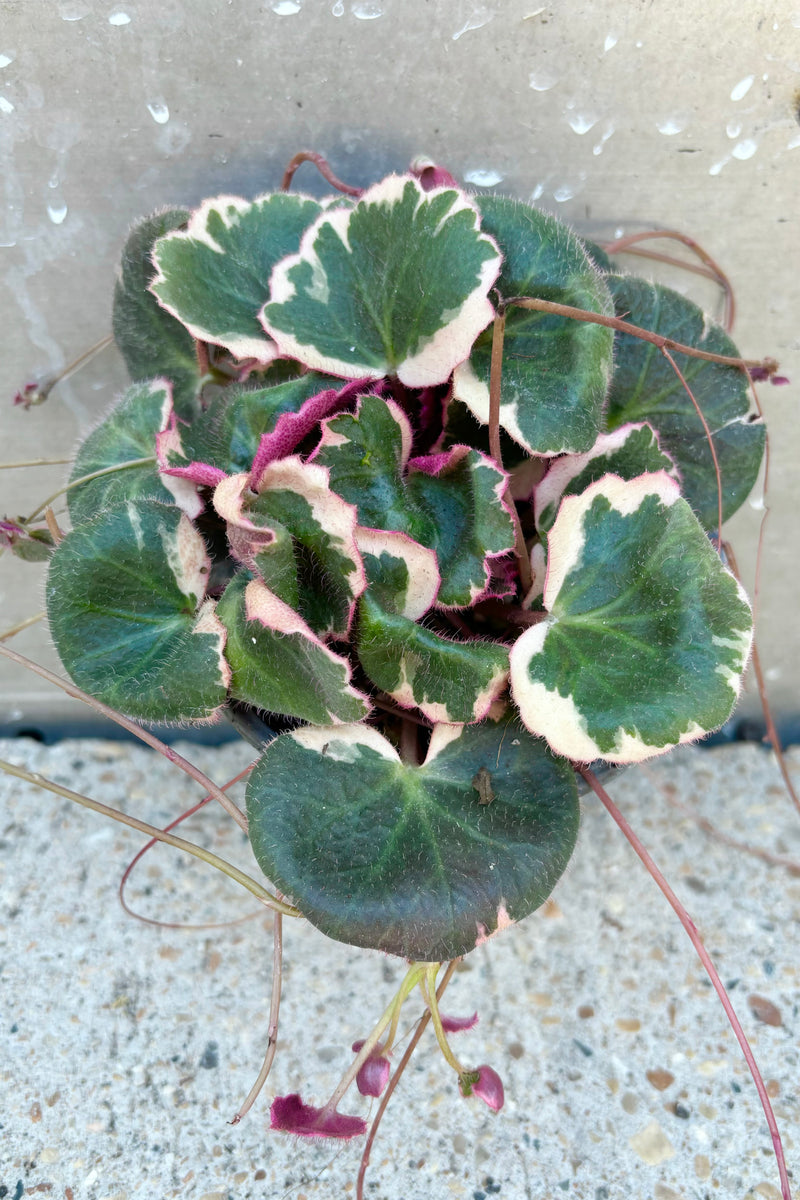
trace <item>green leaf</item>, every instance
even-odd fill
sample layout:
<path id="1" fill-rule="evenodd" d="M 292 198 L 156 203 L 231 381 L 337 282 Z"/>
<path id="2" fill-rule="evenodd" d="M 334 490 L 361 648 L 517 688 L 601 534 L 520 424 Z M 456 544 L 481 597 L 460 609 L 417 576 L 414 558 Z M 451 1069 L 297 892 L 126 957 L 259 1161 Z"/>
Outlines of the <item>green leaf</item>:
<path id="1" fill-rule="evenodd" d="M 646 421 L 657 430 L 661 446 L 674 460 L 682 476 L 682 490 L 704 528 L 711 530 L 718 526 L 717 482 L 713 461 L 701 420 L 675 372 L 656 346 L 626 334 L 618 334 L 615 345 L 615 368 L 606 417 L 607 428 L 614 429 L 627 422 Z M 723 520 L 727 520 L 742 505 L 756 481 L 765 446 L 765 428 L 761 422 L 750 420 L 748 376 L 737 368 L 679 355 L 675 358 L 710 427 L 720 467 L 723 486 Z M 710 322 L 696 305 L 668 288 L 631 277 L 608 276 L 617 312 L 631 323 L 693 347 L 728 356 L 740 356 L 736 346 L 722 329 Z"/>
<path id="2" fill-rule="evenodd" d="M 320 466 L 293 456 L 271 462 L 260 477 L 257 494 L 250 491 L 248 474 L 228 477 L 215 488 L 214 506 L 226 522 L 232 553 L 249 568 L 257 570 L 262 561 L 269 575 L 268 584 L 278 576 L 282 581 L 277 594 L 296 608 L 318 637 L 346 637 L 357 599 L 367 584 L 355 538 L 356 510 L 328 487 L 328 472 Z M 275 528 L 293 537 L 294 585 L 288 583 L 285 540 L 272 534 Z"/>
<path id="3" fill-rule="evenodd" d="M 170 233 L 155 244 L 153 259 L 159 271 L 150 289 L 167 311 L 175 316 L 196 339 L 225 347 L 237 359 L 253 359 L 266 364 L 277 356 L 277 349 L 258 321 L 258 313 L 269 296 L 269 279 L 275 264 L 298 249 L 302 233 L 322 210 L 319 203 L 300 194 L 279 193 L 260 196 L 251 202 L 229 195 L 208 199 L 193 213 L 185 230 Z"/>
<path id="4" fill-rule="evenodd" d="M 207 409 L 182 433 L 185 460 L 209 463 L 230 475 L 251 469 L 262 435 L 273 432 L 282 414 L 299 413 L 310 397 L 328 389 L 341 386 L 341 380 L 313 372 L 308 372 L 302 376 L 270 386 L 257 388 L 234 385 L 226 389 L 212 399 Z"/>
<path id="5" fill-rule="evenodd" d="M 369 590 L 361 597 L 356 648 L 362 667 L 372 682 L 404 707 L 417 708 L 433 722 L 468 723 L 481 720 L 504 689 L 508 677 L 509 649 L 498 643 L 483 641 L 460 642 L 442 636 L 405 617 L 383 610 Z"/>
<path id="6" fill-rule="evenodd" d="M 319 724 L 358 721 L 368 714 L 368 699 L 351 686 L 351 671 L 347 661 L 329 650 L 297 613 L 259 581 L 250 579 L 247 572 L 240 572 L 228 586 L 218 605 L 218 616 L 228 630 L 226 656 L 232 668 L 231 694 L 266 711 Z"/>
<path id="7" fill-rule="evenodd" d="M 514 547 L 514 529 L 511 515 L 503 500 L 507 480 L 490 459 L 467 446 L 456 446 L 446 453 L 412 460 L 405 488 L 419 511 L 427 514 L 434 531 L 431 543 L 436 552 L 442 579 L 437 604 L 442 607 L 468 607 L 486 594 L 490 579 L 489 557 L 505 554 Z"/>
<path id="8" fill-rule="evenodd" d="M 563 496 L 579 494 L 591 484 L 607 474 L 613 474 L 625 480 L 631 480 L 643 474 L 665 471 L 677 479 L 677 471 L 671 458 L 660 449 L 656 433 L 648 424 L 622 425 L 612 433 L 600 435 L 592 449 L 584 455 L 568 455 L 555 460 L 542 481 L 536 488 L 534 496 L 536 525 L 540 533 L 550 529 L 556 516 L 558 505 Z"/>
<path id="9" fill-rule="evenodd" d="M 314 461 L 328 467 L 332 489 L 357 507 L 360 526 L 400 532 L 436 553 L 442 580 L 436 604 L 443 607 L 467 607 L 485 593 L 491 576 L 487 558 L 507 552 L 515 544 L 512 519 L 502 499 L 507 477 L 482 453 L 460 445 L 442 454 L 409 461 L 411 434 L 409 422 L 396 403 L 373 396 L 361 396 L 356 415 L 344 414 L 326 421 Z"/>
<path id="10" fill-rule="evenodd" d="M 63 663 L 73 680 L 90 694 L 129 715 L 145 721 L 211 720 L 226 699 L 230 673 L 222 653 L 226 634 L 215 614 L 212 600 L 202 604 L 210 565 L 202 538 L 179 508 L 148 499 L 119 505 L 78 526 L 63 539 L 52 556 L 47 583 L 47 603 L 51 634 Z"/>
<path id="11" fill-rule="evenodd" d="M 511 651 L 511 690 L 527 728 L 546 738 L 556 752 L 578 761 L 634 762 L 662 753 L 679 743 L 693 740 L 725 723 L 736 702 L 752 638 L 751 614 L 743 590 L 722 564 L 674 481 L 663 472 L 627 482 L 611 475 L 589 486 L 581 495 L 565 497 L 548 538 L 548 570 L 543 599 L 550 616 L 521 635 Z"/>
<path id="12" fill-rule="evenodd" d="M 141 380 L 163 375 L 172 383 L 175 408 L 182 417 L 189 417 L 197 411 L 196 400 L 200 385 L 200 375 L 194 339 L 184 326 L 161 307 L 148 288 L 156 274 L 152 259 L 153 247 L 157 239 L 185 224 L 190 214 L 182 209 L 166 209 L 144 219 L 135 225 L 125 244 L 114 292 L 112 325 L 115 341 L 125 361 L 132 379 Z"/>
<path id="13" fill-rule="evenodd" d="M 372 599 L 385 611 L 405 617 L 413 621 L 419 620 L 435 603 L 440 583 L 437 557 L 434 551 L 422 546 L 403 533 L 372 529 L 361 526 L 356 528 L 356 541 L 364 566 Z"/>
<path id="14" fill-rule="evenodd" d="M 77 454 L 70 478 L 72 482 L 94 472 L 118 466 L 122 469 L 71 488 L 66 495 L 73 525 L 88 520 L 101 510 L 129 500 L 151 499 L 170 504 L 180 501 L 180 508 L 189 505 L 189 515 L 196 516 L 202 507 L 195 490 L 184 481 L 160 475 L 156 463 L 156 435 L 168 427 L 172 410 L 171 387 L 166 380 L 157 379 L 132 385 L 106 418 L 83 442 Z M 153 457 L 153 464 L 126 468 L 124 463 L 147 457 Z"/>
<path id="15" fill-rule="evenodd" d="M 507 313 L 501 385 L 500 425 L 530 453 L 551 455 L 589 450 L 601 428 L 601 411 L 612 368 L 613 332 L 605 327 L 560 316 L 513 307 Z M 613 316 L 613 308 L 609 291 L 578 238 L 553 217 L 506 197 L 480 196 L 481 227 L 495 238 L 505 258 L 497 289 L 504 299 L 529 296 Z M 484 425 L 488 423 L 492 330 L 487 330 L 477 341 L 470 358 L 455 372 L 454 393 Z"/>
<path id="16" fill-rule="evenodd" d="M 576 839 L 579 815 L 576 784 L 570 767 L 515 723 L 485 721 L 479 725 L 438 727 L 434 731 L 426 762 L 420 768 L 402 764 L 392 746 L 375 730 L 361 725 L 303 729 L 275 738 L 252 773 L 247 790 L 248 833 L 258 864 L 272 883 L 295 901 L 309 920 L 330 938 L 420 961 L 440 961 L 465 954 L 494 934 L 530 914 L 545 901 L 567 864 Z"/>
<path id="17" fill-rule="evenodd" d="M 299 252 L 277 266 L 271 281 L 271 300 L 261 314 L 262 322 L 283 353 L 316 368 L 349 378 L 396 376 L 409 387 L 422 387 L 447 381 L 456 364 L 466 358 L 476 336 L 494 316 L 487 295 L 501 265 L 495 243 L 480 231 L 477 211 L 463 193 L 451 188 L 438 188 L 426 193 L 412 176 L 390 176 L 366 191 L 352 208 L 323 212 L 304 236 Z"/>

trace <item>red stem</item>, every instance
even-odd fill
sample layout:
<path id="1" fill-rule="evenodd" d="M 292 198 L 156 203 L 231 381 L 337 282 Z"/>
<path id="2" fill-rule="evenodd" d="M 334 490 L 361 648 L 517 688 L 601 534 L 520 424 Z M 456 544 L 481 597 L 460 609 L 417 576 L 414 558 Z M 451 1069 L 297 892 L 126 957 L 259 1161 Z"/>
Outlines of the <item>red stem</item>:
<path id="1" fill-rule="evenodd" d="M 717 551 L 721 551 L 721 529 L 723 520 L 722 507 L 722 483 L 719 463 L 710 428 L 704 415 L 685 378 L 668 349 L 662 346 L 661 351 L 672 367 L 689 397 L 703 426 L 707 441 L 714 465 L 717 489 L 717 508 L 718 518 L 716 536 L 716 543 Z"/>
<path id="2" fill-rule="evenodd" d="M 287 166 L 281 184 L 281 190 L 288 191 L 295 173 L 299 166 L 303 163 L 309 161 L 315 165 L 324 179 L 340 192 L 358 198 L 363 194 L 363 190 L 343 183 L 333 172 L 324 156 L 316 152 L 308 151 L 300 151 L 292 158 Z"/>
<path id="3" fill-rule="evenodd" d="M 709 977 L 731 1025 L 755 1084 L 772 1138 L 773 1148 L 779 1171 L 783 1200 L 792 1200 L 784 1153 L 779 1131 L 768 1094 L 750 1046 L 724 986 L 694 923 L 647 850 L 589 767 L 575 763 L 574 765 L 601 801 L 677 915 Z"/>

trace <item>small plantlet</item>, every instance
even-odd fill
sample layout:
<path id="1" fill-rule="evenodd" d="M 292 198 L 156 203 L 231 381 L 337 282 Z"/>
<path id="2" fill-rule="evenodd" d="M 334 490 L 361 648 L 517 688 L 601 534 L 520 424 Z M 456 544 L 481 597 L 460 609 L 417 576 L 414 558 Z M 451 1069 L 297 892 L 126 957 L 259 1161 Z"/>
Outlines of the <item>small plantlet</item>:
<path id="1" fill-rule="evenodd" d="M 52 637 L 77 694 L 124 722 L 234 723 L 261 751 L 248 779 L 246 814 L 205 781 L 246 832 L 269 887 L 217 862 L 275 911 L 275 972 L 267 1058 L 239 1121 L 265 1081 L 277 1044 L 282 916 L 306 919 L 332 939 L 407 959 L 406 977 L 324 1106 L 292 1094 L 272 1100 L 271 1127 L 308 1137 L 352 1138 L 367 1132 L 363 1117 L 338 1112 L 349 1087 L 381 1100 L 359 1173 L 358 1197 L 379 1117 L 427 1020 L 464 1097 L 477 1096 L 497 1113 L 505 1096 L 497 1069 L 458 1060 L 449 1039 L 478 1019 L 443 1017 L 438 1002 L 458 959 L 541 907 L 569 862 L 578 833 L 578 781 L 597 791 L 673 904 L 717 987 L 754 1073 L 775 1144 L 784 1198 L 790 1186 L 769 1099 L 718 977 L 688 917 L 590 769 L 592 764 L 636 764 L 721 727 L 735 706 L 753 640 L 747 595 L 721 556 L 721 526 L 745 501 L 762 467 L 766 429 L 751 407 L 752 380 L 777 377 L 774 361 L 743 361 L 727 332 L 676 291 L 616 271 L 603 249 L 583 241 L 553 217 L 509 198 L 468 195 L 447 172 L 424 159 L 362 191 L 339 184 L 320 156 L 299 155 L 278 192 L 209 198 L 194 211 L 165 209 L 138 223 L 127 240 L 114 300 L 113 335 L 135 381 L 78 450 L 66 490 L 68 518 L 41 509 L 0 523 L 2 546 L 25 557 L 48 557 L 47 612 Z M 295 169 L 311 157 L 337 192 L 321 201 L 287 190 Z M 425 1018 L 391 1076 L 401 1011 L 411 995 L 420 996 Z M 28 384 L 16 399 L 25 408 L 44 399 L 44 389 Z M 187 847 L 181 840 L 125 818 L 154 837 Z"/>

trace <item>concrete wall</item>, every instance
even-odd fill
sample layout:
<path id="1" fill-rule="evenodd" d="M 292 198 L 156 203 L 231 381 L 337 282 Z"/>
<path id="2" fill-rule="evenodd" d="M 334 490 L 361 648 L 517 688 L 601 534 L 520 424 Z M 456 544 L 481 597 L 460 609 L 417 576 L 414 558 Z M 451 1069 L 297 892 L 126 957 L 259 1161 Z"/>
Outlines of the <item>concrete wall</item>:
<path id="1" fill-rule="evenodd" d="M 277 186 L 284 163 L 299 147 L 322 150 L 343 179 L 362 185 L 424 151 L 464 179 L 536 201 L 589 234 L 668 226 L 690 232 L 729 271 L 738 299 L 737 339 L 744 354 L 776 356 L 793 385 L 761 389 L 771 432 L 770 517 L 765 530 L 758 638 L 776 706 L 787 715 L 797 711 L 798 627 L 795 614 L 798 491 L 796 410 L 799 374 L 797 197 L 800 192 L 800 13 L 795 0 L 767 4 L 661 3 L 501 0 L 192 0 L 3 0 L 0 18 L 0 156 L 5 203 L 0 220 L 2 460 L 66 456 L 124 383 L 123 366 L 110 350 L 57 391 L 44 410 L 12 411 L 9 400 L 21 382 L 61 366 L 108 331 L 115 264 L 130 221 L 162 204 L 193 202 L 221 190 L 249 195 Z M 76 712 L 53 690 L 2 665 L 0 721 L 30 725 Z M 4 558 L 0 567 L 2 628 L 41 607 L 41 571 Z M 0 511 L 26 512 L 61 484 L 64 466 L 0 476 Z M 747 580 L 751 584 L 761 507 L 758 497 L 731 524 Z M 48 657 L 41 625 L 20 636 L 14 644 L 39 659 Z M 310 188 L 314 172 L 305 166 L 299 185 Z"/>

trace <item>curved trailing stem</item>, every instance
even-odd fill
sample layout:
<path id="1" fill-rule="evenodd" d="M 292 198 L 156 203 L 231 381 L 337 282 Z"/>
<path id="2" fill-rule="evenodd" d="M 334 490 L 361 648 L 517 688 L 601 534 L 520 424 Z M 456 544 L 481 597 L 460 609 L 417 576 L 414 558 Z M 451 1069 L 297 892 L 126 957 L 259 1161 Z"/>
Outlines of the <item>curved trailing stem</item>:
<path id="1" fill-rule="evenodd" d="M 0 642 L 8 640 L 27 628 L 35 624 L 44 618 L 46 614 L 44 610 L 24 619 L 0 634 Z"/>
<path id="2" fill-rule="evenodd" d="M 716 354 L 687 345 L 632 324 L 621 319 L 594 312 L 533 297 L 518 297 L 506 301 L 506 304 L 554 314 L 581 321 L 602 325 L 651 343 L 661 350 L 666 349 L 700 359 L 745 370 L 756 369 L 765 373 L 767 377 L 775 374 L 779 364 L 773 359 L 754 360 Z"/>
<path id="3" fill-rule="evenodd" d="M 22 461 L 16 461 L 0 463 L 0 470 L 22 468 L 69 464 L 73 462 L 73 458 L 60 458 L 46 459 L 41 458 Z"/>
<path id="4" fill-rule="evenodd" d="M 374 1119 L 367 1136 L 360 1163 L 356 1189 L 356 1200 L 363 1200 L 365 1175 L 369 1164 L 371 1150 L 382 1118 L 391 1097 L 431 1017 L 431 1011 L 429 1007 L 419 1020 L 417 1027 L 381 1099 Z M 436 991 L 436 1001 L 440 1000 L 455 970 L 459 959 L 453 959 L 449 964 Z"/>
<path id="5" fill-rule="evenodd" d="M 21 524 L 29 524 L 41 513 L 51 506 L 52 502 L 76 487 L 92 480 L 131 468 L 153 464 L 157 461 L 155 457 L 145 457 L 128 461 L 95 471 L 72 481 L 52 494 L 33 511 Z"/>
<path id="6" fill-rule="evenodd" d="M 251 1108 L 263 1087 L 270 1073 L 276 1053 L 282 980 L 282 915 L 276 911 L 274 918 L 273 933 L 273 966 L 267 1049 L 261 1069 L 249 1093 L 238 1111 L 229 1123 L 233 1125 L 238 1124 Z"/>
<path id="7" fill-rule="evenodd" d="M 14 404 L 29 408 L 33 405 L 44 403 L 55 386 L 66 379 L 112 343 L 113 335 L 109 334 L 80 355 L 68 365 L 59 371 L 45 377 L 39 381 L 25 385 L 22 390 L 15 395 Z"/>
<path id="8" fill-rule="evenodd" d="M 303 162 L 312 162 L 326 181 L 343 194 L 349 195 L 358 198 L 363 194 L 363 190 L 344 183 L 334 174 L 325 157 L 320 153 L 309 151 L 299 151 L 290 161 L 286 168 L 281 184 L 281 190 L 286 192 L 290 188 L 295 172 Z"/>
<path id="9" fill-rule="evenodd" d="M 505 304 L 500 302 L 493 324 L 490 371 L 489 402 L 489 438 L 490 454 L 500 472 L 504 470 L 500 440 L 500 409 L 503 353 L 505 333 Z M 504 497 L 514 525 L 515 552 L 523 595 L 527 595 L 532 586 L 532 573 L 530 560 L 515 502 L 510 493 L 510 477 L 506 483 Z"/>
<path id="10" fill-rule="evenodd" d="M 157 839 L 152 838 L 137 853 L 125 869 L 119 883 L 118 894 L 121 907 L 130 916 L 146 924 L 161 928 L 173 928 L 185 930 L 202 930 L 226 928 L 252 919 L 258 911 L 230 921 L 193 924 L 162 921 L 154 918 L 145 917 L 131 908 L 125 898 L 125 888 L 135 867 L 141 860 L 157 843 Z M 213 797 L 208 795 L 175 818 L 163 828 L 162 832 L 167 833 L 211 802 Z M 226 783 L 223 788 L 225 791 L 251 771 L 254 764 L 250 764 Z"/>
<path id="11" fill-rule="evenodd" d="M 623 253 L 633 254 L 661 261 L 691 272 L 704 275 L 716 282 L 724 294 L 725 302 L 724 328 L 730 333 L 735 320 L 735 298 L 732 286 L 727 275 L 707 251 L 688 235 L 676 230 L 665 230 L 661 231 L 646 231 L 624 236 L 611 242 L 602 244 L 602 248 L 606 254 L 613 255 Z M 646 241 L 668 239 L 675 240 L 686 246 L 705 265 L 701 267 L 649 250 L 641 248 L 640 243 Z"/>
<path id="12" fill-rule="evenodd" d="M 711 981 L 733 1030 L 753 1079 L 772 1138 L 773 1149 L 778 1167 L 783 1200 L 791 1200 L 791 1193 L 782 1142 L 768 1093 L 751 1048 L 722 981 L 693 921 L 651 856 L 618 808 L 589 767 L 574 762 L 575 767 L 598 797 L 631 846 L 678 917 Z"/>
<path id="13" fill-rule="evenodd" d="M 280 900 L 245 873 L 218 856 L 196 845 L 110 807 L 45 778 L 37 773 L 0 759 L 0 770 L 47 790 L 51 791 L 151 837 L 188 853 L 214 867 L 242 886 L 268 907 L 289 916 L 302 916 L 300 911 Z"/>
<path id="14" fill-rule="evenodd" d="M 129 731 L 136 737 L 150 746 L 196 781 L 215 798 L 243 830 L 247 833 L 247 818 L 238 807 L 211 779 L 176 751 L 134 721 L 87 694 L 75 685 L 6 646 L 0 644 L 0 654 L 33 672 Z"/>
<path id="15" fill-rule="evenodd" d="M 661 352 L 673 369 L 690 399 L 702 424 L 714 466 L 717 492 L 717 513 L 718 519 L 715 539 L 717 551 L 721 550 L 722 543 L 721 536 L 721 529 L 723 521 L 722 502 L 722 483 L 720 467 L 710 428 L 705 417 L 684 376 L 678 367 L 671 353 L 666 347 L 662 346 Z"/>
<path id="16" fill-rule="evenodd" d="M 760 702 L 765 720 L 768 739 L 775 753 L 784 782 L 789 795 L 796 808 L 800 814 L 800 798 L 789 773 L 782 745 L 768 700 L 764 675 L 756 642 L 754 639 L 751 657 L 751 661 L 756 680 Z M 732 546 L 726 542 L 724 548 L 733 574 L 741 582 L 740 574 Z"/>

